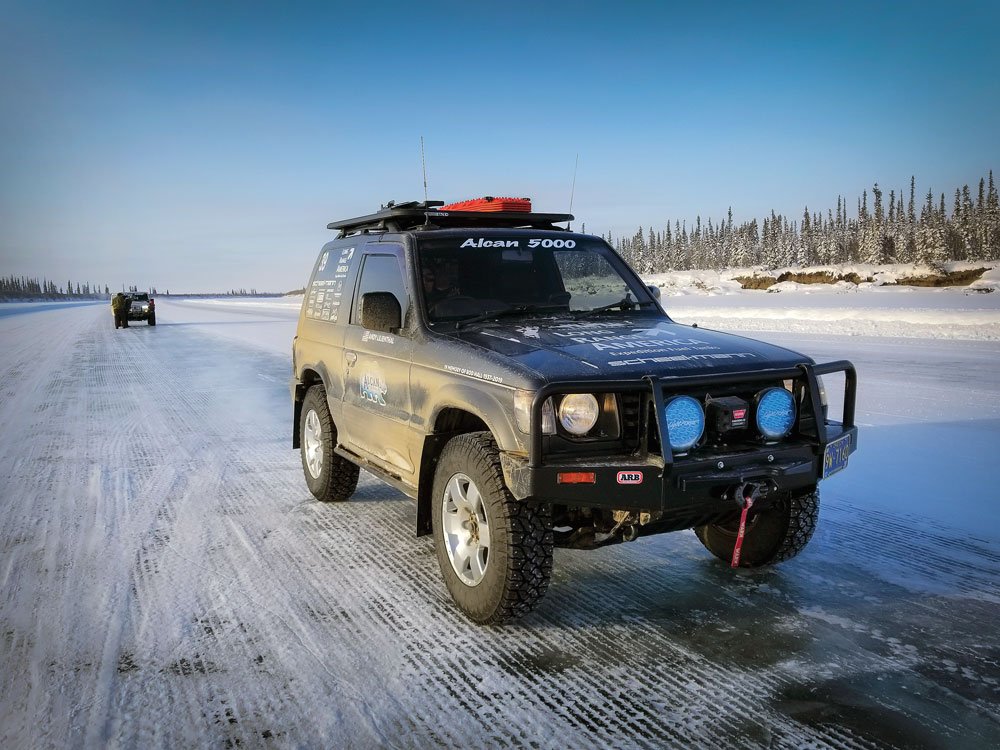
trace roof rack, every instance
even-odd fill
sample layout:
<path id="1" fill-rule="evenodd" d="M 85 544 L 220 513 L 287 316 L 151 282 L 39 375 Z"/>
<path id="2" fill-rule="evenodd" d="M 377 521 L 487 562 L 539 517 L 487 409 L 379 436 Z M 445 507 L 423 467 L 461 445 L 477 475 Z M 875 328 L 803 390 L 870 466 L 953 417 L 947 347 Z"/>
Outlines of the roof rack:
<path id="1" fill-rule="evenodd" d="M 328 229 L 339 230 L 338 239 L 356 233 L 383 232 L 397 232 L 411 230 L 432 230 L 452 227 L 485 228 L 491 227 L 560 230 L 565 228 L 555 226 L 556 223 L 573 221 L 574 216 L 569 214 L 534 213 L 519 211 L 443 211 L 435 209 L 445 204 L 441 201 L 412 202 L 396 204 L 390 201 L 377 213 L 330 223 Z"/>

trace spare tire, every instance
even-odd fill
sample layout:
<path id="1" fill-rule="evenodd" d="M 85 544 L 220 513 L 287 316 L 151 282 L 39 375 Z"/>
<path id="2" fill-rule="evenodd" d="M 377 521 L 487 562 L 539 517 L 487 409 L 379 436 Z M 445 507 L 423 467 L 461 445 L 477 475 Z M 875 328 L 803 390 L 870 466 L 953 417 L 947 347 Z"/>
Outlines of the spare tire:
<path id="1" fill-rule="evenodd" d="M 807 492 L 776 499 L 773 504 L 759 511 L 750 510 L 740 558 L 740 567 L 754 568 L 784 561 L 795 557 L 809 542 L 817 525 L 819 510 L 819 492 L 817 488 Z M 739 526 L 740 514 L 735 512 L 733 517 L 724 523 L 707 525 L 694 528 L 699 539 L 710 552 L 727 564 L 731 562 Z"/>

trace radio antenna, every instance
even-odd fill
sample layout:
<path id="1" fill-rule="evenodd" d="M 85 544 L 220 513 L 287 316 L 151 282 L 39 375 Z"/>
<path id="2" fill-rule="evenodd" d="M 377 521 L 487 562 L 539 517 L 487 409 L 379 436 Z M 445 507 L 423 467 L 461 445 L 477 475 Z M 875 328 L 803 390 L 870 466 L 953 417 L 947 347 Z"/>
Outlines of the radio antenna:
<path id="1" fill-rule="evenodd" d="M 568 213 L 572 214 L 572 210 L 575 194 L 575 185 L 579 158 L 579 154 L 577 152 L 575 162 L 571 190 L 571 194 Z M 567 221 L 567 230 L 570 230 L 571 225 L 571 221 Z"/>
<path id="2" fill-rule="evenodd" d="M 424 187 L 425 203 L 428 199 L 427 175 L 424 148 L 424 139 L 422 135 L 420 138 L 422 167 L 423 173 L 423 185 Z"/>

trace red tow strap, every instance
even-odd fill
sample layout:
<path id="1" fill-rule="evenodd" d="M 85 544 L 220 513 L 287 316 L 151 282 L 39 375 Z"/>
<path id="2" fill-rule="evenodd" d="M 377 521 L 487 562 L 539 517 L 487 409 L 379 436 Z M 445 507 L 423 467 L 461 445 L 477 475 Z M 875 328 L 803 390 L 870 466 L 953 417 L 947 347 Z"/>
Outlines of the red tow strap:
<path id="1" fill-rule="evenodd" d="M 741 516 L 738 533 L 735 544 L 731 564 L 731 568 L 735 568 L 739 567 L 742 546 L 744 539 L 748 514 L 753 504 L 753 497 L 744 497 L 744 504 Z"/>

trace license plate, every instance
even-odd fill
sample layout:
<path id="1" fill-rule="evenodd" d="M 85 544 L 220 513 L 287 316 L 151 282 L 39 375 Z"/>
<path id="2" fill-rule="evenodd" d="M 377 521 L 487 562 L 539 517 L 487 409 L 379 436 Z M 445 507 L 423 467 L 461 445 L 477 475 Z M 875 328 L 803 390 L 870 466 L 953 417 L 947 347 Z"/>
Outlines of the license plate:
<path id="1" fill-rule="evenodd" d="M 825 449 L 824 456 L 822 478 L 826 478 L 831 476 L 843 469 L 847 466 L 850 453 L 851 441 L 851 434 L 846 434 L 827 445 Z"/>

